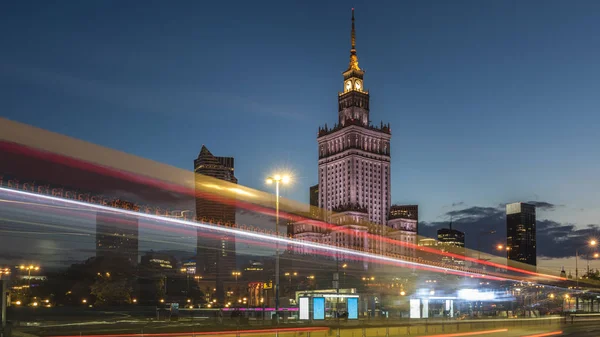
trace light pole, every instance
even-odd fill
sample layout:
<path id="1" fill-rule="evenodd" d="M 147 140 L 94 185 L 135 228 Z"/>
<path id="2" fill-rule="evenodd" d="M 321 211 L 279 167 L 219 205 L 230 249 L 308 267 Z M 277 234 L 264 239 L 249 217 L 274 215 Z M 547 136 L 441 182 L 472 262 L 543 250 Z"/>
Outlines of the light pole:
<path id="1" fill-rule="evenodd" d="M 287 273 L 283 273 L 285 274 L 283 275 L 288 277 L 290 288 L 292 285 L 292 276 L 296 276 L 299 274 L 296 272 L 292 272 L 294 273 L 289 272 L 285 272 Z"/>
<path id="2" fill-rule="evenodd" d="M 236 292 L 239 292 L 238 279 L 239 276 L 241 276 L 241 272 L 237 271 L 233 271 L 232 274 L 235 278 L 236 284 Z"/>
<path id="3" fill-rule="evenodd" d="M 576 250 L 576 272 L 575 270 L 576 276 L 576 283 L 577 287 L 579 285 L 578 266 L 578 258 L 579 256 L 578 251 L 578 247 Z M 594 247 L 597 245 L 597 241 L 595 240 L 590 240 L 588 244 L 589 246 L 588 248 Z M 588 255 L 586 255 L 587 265 L 587 269 L 589 275 L 589 249 L 588 251 Z"/>
<path id="4" fill-rule="evenodd" d="M 30 282 L 31 270 L 33 270 L 37 271 L 41 268 L 38 266 L 30 265 L 28 266 L 22 265 L 18 268 L 21 270 L 27 270 L 28 274 L 28 286 L 30 286 Z"/>
<path id="5" fill-rule="evenodd" d="M 590 271 L 589 264 L 589 253 L 592 247 L 595 247 L 597 245 L 597 241 L 596 240 L 592 240 L 589 242 L 589 246 L 590 246 L 588 250 L 588 254 L 586 255 L 587 265 L 587 277 L 589 278 Z M 596 254 L 593 256 L 596 257 L 597 257 Z"/>
<path id="6" fill-rule="evenodd" d="M 277 174 L 272 177 L 268 177 L 266 180 L 267 184 L 275 183 L 276 191 L 276 236 L 279 237 L 279 187 L 280 183 L 286 184 L 290 182 L 290 177 L 286 175 L 281 175 Z M 279 242 L 277 239 L 276 244 L 276 250 L 275 273 L 275 307 L 276 323 L 279 324 L 279 293 L 280 289 L 279 278 Z"/>

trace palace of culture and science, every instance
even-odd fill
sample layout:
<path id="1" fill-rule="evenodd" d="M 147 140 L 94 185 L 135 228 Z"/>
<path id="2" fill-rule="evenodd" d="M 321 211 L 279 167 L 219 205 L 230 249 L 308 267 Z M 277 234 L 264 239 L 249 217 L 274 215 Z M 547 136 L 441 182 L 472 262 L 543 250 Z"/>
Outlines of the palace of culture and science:
<path id="1" fill-rule="evenodd" d="M 331 128 L 323 127 L 318 129 L 318 185 L 311 188 L 313 205 L 324 211 L 324 220 L 337 226 L 327 230 L 309 223 L 297 222 L 290 226 L 293 238 L 378 253 L 394 253 L 404 255 L 413 255 L 405 246 L 393 245 L 385 245 L 385 240 L 381 240 L 380 236 L 416 244 L 417 220 L 410 217 L 391 217 L 391 161 L 390 152 L 391 130 L 389 124 L 372 125 L 370 119 L 369 94 L 364 85 L 364 71 L 359 66 L 356 45 L 354 10 L 352 11 L 351 48 L 349 66 L 343 73 L 343 91 L 338 94 L 338 123 Z M 311 254 L 308 249 L 297 253 Z"/>

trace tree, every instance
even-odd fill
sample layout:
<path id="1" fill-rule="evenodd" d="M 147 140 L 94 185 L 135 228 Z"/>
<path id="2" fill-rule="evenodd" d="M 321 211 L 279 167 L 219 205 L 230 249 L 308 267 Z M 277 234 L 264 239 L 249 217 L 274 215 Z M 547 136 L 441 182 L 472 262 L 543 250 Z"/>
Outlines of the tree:
<path id="1" fill-rule="evenodd" d="M 93 285 L 90 287 L 91 291 L 91 295 L 95 296 L 96 300 L 95 305 L 115 305 L 131 303 L 133 289 L 130 284 L 129 280 L 123 279 L 114 280 L 109 278 L 102 278 L 95 281 Z"/>

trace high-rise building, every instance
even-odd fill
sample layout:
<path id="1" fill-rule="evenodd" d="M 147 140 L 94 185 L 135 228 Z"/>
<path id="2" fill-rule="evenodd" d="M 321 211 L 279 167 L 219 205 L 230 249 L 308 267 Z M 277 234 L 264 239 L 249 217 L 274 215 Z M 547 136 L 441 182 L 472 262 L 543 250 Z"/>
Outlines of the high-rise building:
<path id="1" fill-rule="evenodd" d="M 124 215 L 106 211 L 108 212 L 98 212 L 96 215 L 96 257 L 117 257 L 125 259 L 134 265 L 138 263 L 139 227 L 138 218 L 133 216 Z M 111 206 L 130 209 L 135 209 L 135 204 L 119 200 L 112 201 Z"/>
<path id="2" fill-rule="evenodd" d="M 232 272 L 236 270 L 235 236 L 221 233 L 210 233 L 219 236 L 218 238 L 206 237 L 205 231 L 198 231 L 197 254 L 196 273 L 201 275 L 204 280 L 215 280 L 216 298 L 221 304 L 225 297 L 224 281 L 229 279 Z M 199 221 L 207 221 L 227 223 L 235 223 L 236 213 L 236 208 L 233 203 L 229 202 L 219 195 L 206 196 L 196 192 L 196 216 Z M 237 184 L 237 179 L 234 174 L 234 157 L 216 157 L 203 145 L 197 159 L 194 160 L 194 169 L 197 181 L 200 174 Z"/>
<path id="3" fill-rule="evenodd" d="M 452 229 L 451 223 L 449 228 L 442 228 L 437 231 L 437 238 L 438 244 L 442 246 L 457 247 L 465 247 L 465 237 L 464 233 L 455 229 Z"/>
<path id="4" fill-rule="evenodd" d="M 364 85 L 364 72 L 359 66 L 356 48 L 354 13 L 352 10 L 352 22 L 350 60 L 347 70 L 343 72 L 343 91 L 338 94 L 338 123 L 331 128 L 326 126 L 319 129 L 317 140 L 319 157 L 318 164 L 319 185 L 318 198 L 318 206 L 327 211 L 345 212 L 347 210 L 354 213 L 358 210 L 364 210 L 368 221 L 381 226 L 369 226 L 369 232 L 382 235 L 390 207 L 390 148 L 391 130 L 389 125 L 372 126 L 370 117 L 369 94 Z M 371 242 L 372 250 L 377 251 L 381 249 L 380 242 Z"/>
<path id="5" fill-rule="evenodd" d="M 443 252 L 447 252 L 461 255 L 465 255 L 465 233 L 452 228 L 452 221 L 449 225 L 449 228 L 442 228 L 437 231 L 438 248 L 440 248 Z M 443 255 L 442 257 L 442 261 L 447 263 L 451 262 L 462 265 L 464 264 L 464 260 L 460 259 L 455 259 L 454 257 L 450 257 Z"/>
<path id="6" fill-rule="evenodd" d="M 506 205 L 507 240 L 506 244 L 507 250 L 507 258 L 512 261 L 515 261 L 535 266 L 537 262 L 536 255 L 536 209 L 534 205 L 520 202 Z"/>

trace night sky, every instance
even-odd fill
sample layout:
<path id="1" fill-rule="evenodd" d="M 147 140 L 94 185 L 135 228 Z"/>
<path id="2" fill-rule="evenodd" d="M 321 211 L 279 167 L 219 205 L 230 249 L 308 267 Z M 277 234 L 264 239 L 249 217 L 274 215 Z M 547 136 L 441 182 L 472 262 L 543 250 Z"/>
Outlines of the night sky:
<path id="1" fill-rule="evenodd" d="M 419 203 L 423 232 L 430 233 L 453 218 L 457 228 L 473 234 L 482 228 L 505 226 L 501 205 L 515 201 L 539 202 L 538 215 L 543 233 L 538 252 L 552 258 L 565 257 L 597 229 L 587 225 L 599 223 L 600 159 L 598 147 L 600 64 L 600 1 L 551 1 L 258 1 L 254 2 L 154 1 L 119 1 L 73 2 L 17 1 L 2 4 L 0 20 L 0 109 L 2 116 L 189 170 L 203 143 L 216 155 L 235 157 L 238 182 L 251 188 L 266 189 L 263 178 L 278 168 L 293 169 L 295 183 L 282 192 L 285 196 L 308 203 L 308 188 L 317 182 L 317 128 L 324 124 L 333 125 L 337 119 L 337 92 L 342 90 L 342 72 L 347 68 L 350 45 L 350 9 L 356 8 L 357 48 L 361 68 L 366 69 L 365 86 L 371 92 L 371 118 L 374 124 L 389 122 L 392 127 L 392 201 L 402 203 Z M 551 251 L 559 234 L 564 252 Z"/>

